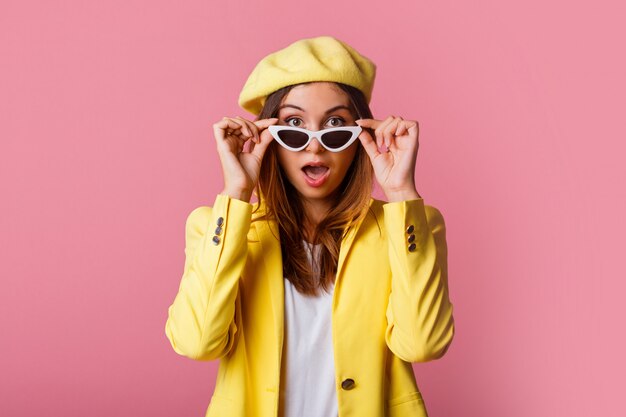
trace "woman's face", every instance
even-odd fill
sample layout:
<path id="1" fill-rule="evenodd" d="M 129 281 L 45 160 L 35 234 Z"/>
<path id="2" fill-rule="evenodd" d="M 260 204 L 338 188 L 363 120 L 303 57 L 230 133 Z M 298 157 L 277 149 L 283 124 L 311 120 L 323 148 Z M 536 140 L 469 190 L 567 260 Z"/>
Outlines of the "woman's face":
<path id="1" fill-rule="evenodd" d="M 277 153 L 279 163 L 285 172 L 290 182 L 305 199 L 310 201 L 330 199 L 341 183 L 355 156 L 359 144 L 358 140 L 341 152 L 331 152 L 327 150 L 319 143 L 318 139 L 314 137 L 306 148 L 297 152 L 287 150 L 278 144 Z M 279 110 L 277 124 L 304 128 L 315 131 L 338 126 L 356 126 L 354 118 L 349 110 L 350 102 L 348 95 L 332 82 L 315 82 L 296 86 L 291 89 L 282 101 Z M 317 164 L 322 166 L 314 168 L 308 164 Z"/>

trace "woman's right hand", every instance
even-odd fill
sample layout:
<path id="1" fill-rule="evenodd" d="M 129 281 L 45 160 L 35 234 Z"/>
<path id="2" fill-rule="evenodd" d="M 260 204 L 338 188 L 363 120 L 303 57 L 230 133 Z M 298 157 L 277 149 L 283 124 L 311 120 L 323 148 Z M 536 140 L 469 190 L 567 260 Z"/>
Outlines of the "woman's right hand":
<path id="1" fill-rule="evenodd" d="M 262 159 L 265 152 L 273 138 L 267 127 L 276 123 L 278 119 L 274 118 L 250 121 L 238 116 L 234 118 L 226 117 L 213 125 L 217 146 L 218 153 L 222 165 L 225 187 L 221 194 L 249 202 L 254 188 L 258 181 Z M 244 152 L 244 144 L 250 139 L 249 150 Z"/>

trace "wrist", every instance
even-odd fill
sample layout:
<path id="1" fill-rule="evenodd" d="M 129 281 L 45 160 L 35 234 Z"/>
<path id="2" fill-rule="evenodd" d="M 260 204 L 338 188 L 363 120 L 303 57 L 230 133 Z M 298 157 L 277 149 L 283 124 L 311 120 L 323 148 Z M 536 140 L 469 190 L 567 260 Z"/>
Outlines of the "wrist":
<path id="1" fill-rule="evenodd" d="M 390 191 L 383 190 L 389 202 L 394 202 L 412 200 L 418 199 L 422 198 L 415 188 L 410 188 L 406 189 Z"/>
<path id="2" fill-rule="evenodd" d="M 235 199 L 241 200 L 245 202 L 250 202 L 252 192 L 245 190 L 241 190 L 231 189 L 225 188 L 220 194 L 228 196 Z"/>

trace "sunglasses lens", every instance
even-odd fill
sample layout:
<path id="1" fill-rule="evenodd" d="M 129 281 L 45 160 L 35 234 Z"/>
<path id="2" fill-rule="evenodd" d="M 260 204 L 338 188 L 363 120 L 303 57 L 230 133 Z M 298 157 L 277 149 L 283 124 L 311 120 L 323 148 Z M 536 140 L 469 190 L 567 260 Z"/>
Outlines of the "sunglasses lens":
<path id="1" fill-rule="evenodd" d="M 305 145 L 308 139 L 307 134 L 298 131 L 290 130 L 282 130 L 277 133 L 279 137 L 287 146 L 295 148 L 299 148 Z"/>
<path id="2" fill-rule="evenodd" d="M 332 132 L 324 133 L 322 136 L 322 140 L 324 144 L 328 147 L 332 149 L 336 149 L 340 148 L 346 144 L 351 138 L 353 134 L 349 131 L 334 131 Z"/>

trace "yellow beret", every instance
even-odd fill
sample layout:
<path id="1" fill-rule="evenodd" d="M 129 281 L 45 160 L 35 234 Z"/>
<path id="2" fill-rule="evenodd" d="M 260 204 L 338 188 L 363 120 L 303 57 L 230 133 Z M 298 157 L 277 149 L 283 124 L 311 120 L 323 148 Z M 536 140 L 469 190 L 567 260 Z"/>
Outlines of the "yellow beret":
<path id="1" fill-rule="evenodd" d="M 321 36 L 299 40 L 282 49 L 267 55 L 258 63 L 249 76 L 239 96 L 238 102 L 239 106 L 253 114 L 258 115 L 261 111 L 268 95 L 285 86 L 314 81 L 331 81 L 338 82 L 352 86 L 363 92 L 368 103 L 370 102 L 376 73 L 376 65 L 370 60 L 345 43 L 331 36 Z"/>

